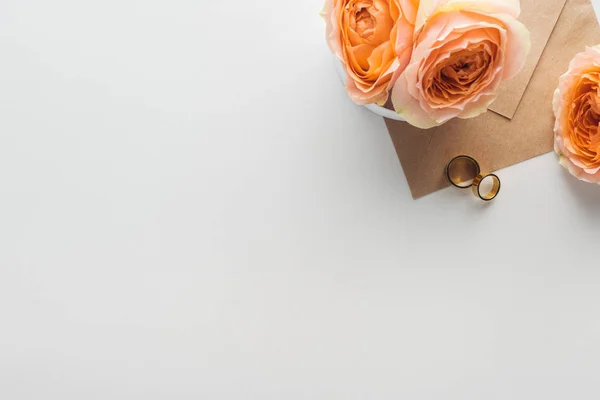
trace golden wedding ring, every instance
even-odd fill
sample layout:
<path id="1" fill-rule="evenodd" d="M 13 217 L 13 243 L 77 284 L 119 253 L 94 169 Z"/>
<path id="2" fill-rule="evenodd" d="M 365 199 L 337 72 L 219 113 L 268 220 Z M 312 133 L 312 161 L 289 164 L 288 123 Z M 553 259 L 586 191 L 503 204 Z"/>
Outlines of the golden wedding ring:
<path id="1" fill-rule="evenodd" d="M 465 155 L 461 155 L 451 160 L 447 167 L 446 172 L 449 182 L 454 186 L 461 189 L 467 189 L 472 186 L 475 178 L 481 174 L 480 164 L 472 157 Z"/>
<path id="2" fill-rule="evenodd" d="M 482 175 L 484 174 L 479 174 L 474 180 L 472 186 L 474 195 L 485 201 L 490 201 L 497 197 L 500 191 L 501 185 L 500 179 L 494 174 Z M 490 191 L 486 194 L 481 194 L 481 182 L 489 178 L 493 180 L 493 185 Z"/>

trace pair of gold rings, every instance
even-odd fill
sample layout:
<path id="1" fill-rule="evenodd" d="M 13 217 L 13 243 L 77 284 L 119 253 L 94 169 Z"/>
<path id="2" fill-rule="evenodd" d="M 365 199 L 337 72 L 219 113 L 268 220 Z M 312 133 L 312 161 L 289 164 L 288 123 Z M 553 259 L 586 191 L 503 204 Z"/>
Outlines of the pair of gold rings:
<path id="1" fill-rule="evenodd" d="M 472 188 L 474 195 L 485 201 L 490 201 L 496 198 L 500 192 L 501 182 L 498 176 L 494 174 L 482 174 L 479 163 L 472 157 L 465 155 L 461 155 L 451 160 L 447 167 L 446 171 L 447 177 L 451 184 L 456 187 L 462 189 Z M 492 181 L 492 186 L 488 193 L 482 193 L 482 183 L 489 179 Z"/>

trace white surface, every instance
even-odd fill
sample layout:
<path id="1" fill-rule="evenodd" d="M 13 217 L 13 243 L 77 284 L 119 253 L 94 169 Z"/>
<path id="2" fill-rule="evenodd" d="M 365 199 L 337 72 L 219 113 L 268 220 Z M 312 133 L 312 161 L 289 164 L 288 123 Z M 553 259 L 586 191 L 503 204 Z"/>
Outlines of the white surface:
<path id="1" fill-rule="evenodd" d="M 3 0 L 0 9 L 0 231 L 0 398 L 9 400 L 38 399 L 268 399 L 553 400 L 598 398 L 600 367 L 600 265 L 598 258 L 600 223 L 600 188 L 575 181 L 565 174 L 551 154 L 499 172 L 504 184 L 500 198 L 488 207 L 451 188 L 414 202 L 381 119 L 350 103 L 337 80 L 325 42 L 320 0 L 278 1 L 107 0 L 100 2 L 69 0 Z"/>

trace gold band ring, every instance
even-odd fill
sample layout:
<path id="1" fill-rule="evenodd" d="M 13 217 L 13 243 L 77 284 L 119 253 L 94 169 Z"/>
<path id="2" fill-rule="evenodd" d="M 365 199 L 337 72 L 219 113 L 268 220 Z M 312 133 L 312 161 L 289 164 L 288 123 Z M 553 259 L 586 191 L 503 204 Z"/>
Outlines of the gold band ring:
<path id="1" fill-rule="evenodd" d="M 497 197 L 500 191 L 501 187 L 501 182 L 498 176 L 494 174 L 482 175 L 484 174 L 479 174 L 474 180 L 472 186 L 474 195 L 485 201 L 490 201 Z M 483 195 L 480 190 L 481 188 L 481 182 L 490 177 L 493 181 L 493 186 L 489 193 Z"/>
<path id="2" fill-rule="evenodd" d="M 451 160 L 446 169 L 446 174 L 449 181 L 455 187 L 462 189 L 467 189 L 472 186 L 474 178 L 481 174 L 480 164 L 472 157 L 465 155 L 460 155 Z"/>

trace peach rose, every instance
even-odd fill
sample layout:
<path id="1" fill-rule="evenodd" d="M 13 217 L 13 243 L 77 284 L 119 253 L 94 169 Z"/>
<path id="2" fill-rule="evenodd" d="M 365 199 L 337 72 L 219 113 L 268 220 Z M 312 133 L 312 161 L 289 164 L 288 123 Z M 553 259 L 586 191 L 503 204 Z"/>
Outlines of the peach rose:
<path id="1" fill-rule="evenodd" d="M 559 86 L 554 95 L 553 106 L 556 119 L 555 126 L 555 151 L 559 156 L 561 164 L 573 175 L 581 180 L 594 183 L 600 183 L 600 45 L 586 49 L 583 53 L 577 54 L 571 63 L 568 70 L 559 80 Z"/>
<path id="2" fill-rule="evenodd" d="M 455 117 L 472 118 L 486 111 L 488 106 L 495 100 L 497 90 L 501 82 L 514 76 L 522 69 L 530 48 L 529 31 L 517 19 L 520 13 L 520 4 L 518 0 L 422 0 L 415 25 L 416 32 L 414 50 L 409 64 L 396 82 L 391 95 L 396 112 L 414 126 L 425 129 L 440 125 Z"/>
<path id="3" fill-rule="evenodd" d="M 343 63 L 347 72 L 346 88 L 351 98 L 358 104 L 377 103 L 381 105 L 387 101 L 389 90 L 410 59 L 413 41 L 414 26 L 419 0 L 327 0 L 322 14 L 327 24 L 327 38 L 330 49 Z"/>

